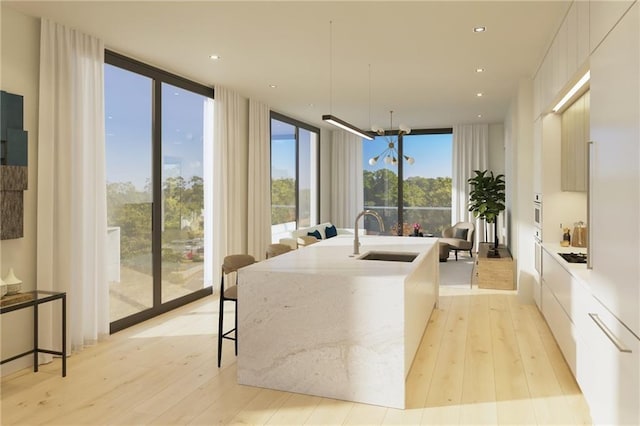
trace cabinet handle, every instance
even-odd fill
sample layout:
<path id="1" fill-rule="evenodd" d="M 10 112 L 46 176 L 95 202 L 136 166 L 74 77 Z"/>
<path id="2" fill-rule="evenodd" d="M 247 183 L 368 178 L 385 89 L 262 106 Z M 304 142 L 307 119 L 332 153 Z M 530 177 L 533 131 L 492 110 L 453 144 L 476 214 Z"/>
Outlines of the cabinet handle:
<path id="1" fill-rule="evenodd" d="M 617 348 L 621 352 L 632 353 L 632 351 L 624 346 L 624 345 L 611 331 L 602 321 L 596 313 L 590 313 L 588 314 L 591 318 Z"/>

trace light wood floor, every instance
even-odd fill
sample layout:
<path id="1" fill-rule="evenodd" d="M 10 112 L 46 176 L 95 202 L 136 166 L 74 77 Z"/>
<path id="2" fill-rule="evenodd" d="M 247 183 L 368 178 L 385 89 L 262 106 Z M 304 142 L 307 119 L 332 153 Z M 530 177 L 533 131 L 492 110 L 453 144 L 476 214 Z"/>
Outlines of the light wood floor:
<path id="1" fill-rule="evenodd" d="M 225 342 L 222 369 L 216 368 L 217 298 L 210 297 L 112 336 L 107 341 L 68 358 L 68 376 L 60 378 L 60 359 L 41 367 L 39 374 L 25 370 L 1 379 L 1 425 L 46 424 L 50 425 L 103 424 L 135 425 L 148 424 L 270 424 L 277 425 L 320 424 L 553 424 L 570 425 L 591 423 L 587 405 L 548 328 L 534 305 L 521 305 L 512 292 L 492 293 L 479 290 L 443 289 L 439 306 L 431 319 L 408 379 L 408 409 L 400 410 L 237 385 L 233 342 Z"/>

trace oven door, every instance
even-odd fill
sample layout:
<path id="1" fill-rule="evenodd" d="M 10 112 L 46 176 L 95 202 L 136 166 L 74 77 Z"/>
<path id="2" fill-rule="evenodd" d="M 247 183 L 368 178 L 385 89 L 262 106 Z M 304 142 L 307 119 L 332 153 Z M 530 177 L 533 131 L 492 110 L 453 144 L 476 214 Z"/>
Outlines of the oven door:
<path id="1" fill-rule="evenodd" d="M 541 203 L 535 202 L 534 203 L 534 225 L 537 229 L 542 227 L 542 210 Z"/>
<path id="2" fill-rule="evenodd" d="M 535 265 L 535 269 L 541 276 L 542 272 L 542 246 L 541 241 L 537 236 L 535 237 L 534 238 L 534 247 Z M 539 230 L 535 230 L 537 234 Z"/>

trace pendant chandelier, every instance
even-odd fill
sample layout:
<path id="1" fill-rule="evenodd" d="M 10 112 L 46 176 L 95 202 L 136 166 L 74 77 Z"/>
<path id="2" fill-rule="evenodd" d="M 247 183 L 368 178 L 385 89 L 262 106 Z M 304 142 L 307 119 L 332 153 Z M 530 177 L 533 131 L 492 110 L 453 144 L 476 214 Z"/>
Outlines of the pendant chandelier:
<path id="1" fill-rule="evenodd" d="M 397 132 L 397 136 L 393 134 L 393 111 L 390 111 L 390 128 L 388 134 L 383 128 L 375 126 L 371 130 L 378 135 L 386 138 L 388 145 L 381 153 L 376 156 L 369 159 L 369 164 L 373 166 L 376 164 L 380 157 L 383 157 L 386 164 L 393 165 L 397 165 L 398 163 L 399 154 L 396 148 L 398 137 L 410 133 L 411 129 L 404 125 L 400 125 Z M 411 165 L 415 162 L 414 158 L 403 154 L 404 159 Z"/>

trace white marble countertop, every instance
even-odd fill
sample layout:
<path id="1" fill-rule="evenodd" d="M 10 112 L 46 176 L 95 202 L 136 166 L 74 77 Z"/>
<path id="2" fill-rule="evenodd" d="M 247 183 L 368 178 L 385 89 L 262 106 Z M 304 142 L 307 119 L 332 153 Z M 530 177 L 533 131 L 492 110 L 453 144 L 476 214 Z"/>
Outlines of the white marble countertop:
<path id="1" fill-rule="evenodd" d="M 568 246 L 570 247 L 562 247 L 559 243 L 553 242 L 551 243 L 543 243 L 542 245 L 544 250 L 548 253 L 566 270 L 585 285 L 589 285 L 590 273 L 586 264 L 570 263 L 561 257 L 558 253 L 576 253 L 587 254 L 587 248 Z"/>
<path id="2" fill-rule="evenodd" d="M 325 275 L 358 276 L 406 276 L 415 268 L 426 251 L 438 242 L 438 238 L 430 238 L 383 236 L 363 236 L 359 238 L 361 244 L 359 255 L 353 256 L 353 236 L 337 236 L 278 256 L 252 265 L 246 268 L 257 271 L 272 272 L 302 272 L 312 274 L 317 273 Z M 362 260 L 357 258 L 371 251 L 416 253 L 420 255 L 412 262 Z"/>

